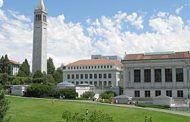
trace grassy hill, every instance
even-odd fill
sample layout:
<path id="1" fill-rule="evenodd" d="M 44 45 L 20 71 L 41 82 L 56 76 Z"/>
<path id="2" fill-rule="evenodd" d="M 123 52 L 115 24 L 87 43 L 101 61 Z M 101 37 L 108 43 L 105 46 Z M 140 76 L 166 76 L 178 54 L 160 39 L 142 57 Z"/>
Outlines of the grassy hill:
<path id="1" fill-rule="evenodd" d="M 105 105 L 90 103 L 70 102 L 66 101 L 62 101 L 56 100 L 55 102 L 51 102 L 54 100 L 40 99 L 23 98 L 11 97 L 7 97 L 10 102 L 10 108 L 7 116 L 11 117 L 11 121 L 9 122 L 65 122 L 61 119 L 62 113 L 63 111 L 67 110 L 75 112 L 81 112 L 85 113 L 87 108 L 89 111 L 100 110 L 111 115 L 115 121 L 116 122 L 144 122 L 144 117 L 147 116 L 152 117 L 153 122 L 190 122 L 190 117 L 188 117 L 176 115 L 164 113 L 151 111 L 148 111 L 140 109 L 128 108 L 124 107 L 120 107 Z"/>

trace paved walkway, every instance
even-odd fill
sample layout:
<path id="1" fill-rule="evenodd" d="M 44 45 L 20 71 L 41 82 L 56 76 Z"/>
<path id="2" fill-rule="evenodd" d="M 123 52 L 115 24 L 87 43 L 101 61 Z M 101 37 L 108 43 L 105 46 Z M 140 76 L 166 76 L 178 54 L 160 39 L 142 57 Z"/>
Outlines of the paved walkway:
<path id="1" fill-rule="evenodd" d="M 78 100 L 62 100 L 65 101 L 78 102 L 87 103 L 100 104 L 114 106 L 122 107 L 133 108 L 146 110 L 153 111 L 168 113 L 173 114 L 179 115 L 186 116 L 190 117 L 190 113 L 189 112 L 177 111 L 168 110 L 164 109 L 152 108 L 148 108 L 140 107 L 132 105 L 118 104 L 101 103 L 92 101 Z M 39 99 L 48 100 L 52 100 L 52 99 L 42 98 L 32 98 L 24 97 L 14 96 L 10 96 L 13 97 L 23 98 L 34 99 Z M 54 100 L 59 100 L 57 99 L 53 99 Z M 7 96 L 9 96 L 8 94 Z"/>

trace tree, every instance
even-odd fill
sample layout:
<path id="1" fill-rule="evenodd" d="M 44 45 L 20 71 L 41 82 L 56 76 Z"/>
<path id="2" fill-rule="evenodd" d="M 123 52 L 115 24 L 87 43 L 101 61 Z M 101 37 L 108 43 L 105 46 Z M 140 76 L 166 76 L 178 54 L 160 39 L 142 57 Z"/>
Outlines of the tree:
<path id="1" fill-rule="evenodd" d="M 116 94 L 116 93 L 111 91 L 107 91 L 105 92 L 100 94 L 100 97 L 103 99 L 109 99 L 117 95 Z"/>
<path id="2" fill-rule="evenodd" d="M 55 71 L 55 67 L 53 61 L 52 57 L 51 59 L 50 57 L 47 61 L 47 74 L 53 74 Z"/>
<path id="3" fill-rule="evenodd" d="M 7 55 L 6 54 L 4 58 L 4 56 L 1 57 L 0 62 L 0 73 L 8 73 L 6 74 L 11 75 L 11 71 L 12 73 L 11 69 L 11 65 Z"/>
<path id="4" fill-rule="evenodd" d="M 25 96 L 30 97 L 47 97 L 48 96 L 50 91 L 51 91 L 51 86 L 40 84 L 32 84 L 32 85 L 28 87 L 26 92 Z"/>
<path id="5" fill-rule="evenodd" d="M 63 72 L 61 68 L 59 68 L 54 72 L 53 76 L 55 80 L 56 83 L 59 83 L 63 81 Z"/>
<path id="6" fill-rule="evenodd" d="M 0 122 L 3 122 L 7 111 L 8 109 L 8 101 L 5 97 L 4 92 L 3 90 L 0 90 Z"/>
<path id="7" fill-rule="evenodd" d="M 43 78 L 43 76 L 44 76 L 40 70 L 38 70 L 34 73 L 33 78 Z"/>
<path id="8" fill-rule="evenodd" d="M 50 74 L 48 74 L 44 76 L 46 78 L 44 79 L 46 83 L 55 83 L 54 77 Z"/>
<path id="9" fill-rule="evenodd" d="M 4 56 L 2 56 L 0 60 L 0 73 L 3 73 L 4 68 L 3 70 L 4 67 L 3 66 Z"/>
<path id="10" fill-rule="evenodd" d="M 84 98 L 88 98 L 86 99 L 94 97 L 95 93 L 91 91 L 87 91 L 83 93 L 82 96 Z"/>
<path id="11" fill-rule="evenodd" d="M 25 60 L 21 65 L 19 69 L 18 76 L 21 77 L 26 77 L 30 76 L 30 66 L 26 58 Z"/>

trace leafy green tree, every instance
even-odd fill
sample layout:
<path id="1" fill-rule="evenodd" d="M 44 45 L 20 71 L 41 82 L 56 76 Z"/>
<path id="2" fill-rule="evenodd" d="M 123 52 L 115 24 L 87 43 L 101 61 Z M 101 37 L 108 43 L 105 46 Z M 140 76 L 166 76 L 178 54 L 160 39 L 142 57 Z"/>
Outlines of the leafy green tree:
<path id="1" fill-rule="evenodd" d="M 7 55 L 6 54 L 4 58 L 4 56 L 1 57 L 0 62 L 0 73 L 8 73 L 6 74 L 11 75 L 12 71 L 11 70 L 11 65 Z"/>
<path id="2" fill-rule="evenodd" d="M 3 73 L 4 69 L 3 70 L 4 67 L 3 66 L 4 56 L 2 56 L 0 60 L 0 73 Z"/>
<path id="3" fill-rule="evenodd" d="M 4 92 L 3 90 L 0 90 L 0 122 L 4 122 L 4 119 L 8 109 L 8 101 L 5 97 Z"/>
<path id="4" fill-rule="evenodd" d="M 86 99 L 94 97 L 95 93 L 91 91 L 87 91 L 83 93 L 82 96 L 84 98 L 88 98 Z"/>
<path id="5" fill-rule="evenodd" d="M 30 66 L 26 58 L 25 60 L 21 65 L 19 69 L 18 76 L 21 77 L 26 77 L 30 76 Z"/>
<path id="6" fill-rule="evenodd" d="M 100 97 L 103 99 L 110 99 L 115 96 L 116 96 L 116 93 L 111 91 L 107 91 L 105 92 L 100 94 Z"/>
<path id="7" fill-rule="evenodd" d="M 60 68 L 59 68 L 54 72 L 53 76 L 55 80 L 56 83 L 59 83 L 63 81 L 63 70 Z"/>
<path id="8" fill-rule="evenodd" d="M 49 96 L 49 92 L 51 91 L 51 86 L 46 85 L 42 84 L 32 84 L 32 85 L 28 87 L 26 92 L 25 96 L 30 97 L 45 97 Z"/>
<path id="9" fill-rule="evenodd" d="M 44 74 L 39 70 L 38 70 L 34 73 L 33 78 L 43 78 Z"/>
<path id="10" fill-rule="evenodd" d="M 47 74 L 53 74 L 55 71 L 55 67 L 53 61 L 52 57 L 51 59 L 50 57 L 47 61 Z"/>
<path id="11" fill-rule="evenodd" d="M 50 74 L 46 74 L 48 75 L 45 75 L 45 79 L 44 79 L 46 83 L 55 83 L 54 77 Z"/>

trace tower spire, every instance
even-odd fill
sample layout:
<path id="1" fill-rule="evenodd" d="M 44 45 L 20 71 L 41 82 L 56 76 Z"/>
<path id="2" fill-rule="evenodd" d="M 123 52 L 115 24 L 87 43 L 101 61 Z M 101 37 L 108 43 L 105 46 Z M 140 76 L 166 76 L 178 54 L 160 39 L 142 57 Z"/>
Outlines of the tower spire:
<path id="1" fill-rule="evenodd" d="M 37 9 L 45 10 L 45 6 L 43 0 L 39 0 L 38 6 Z"/>

